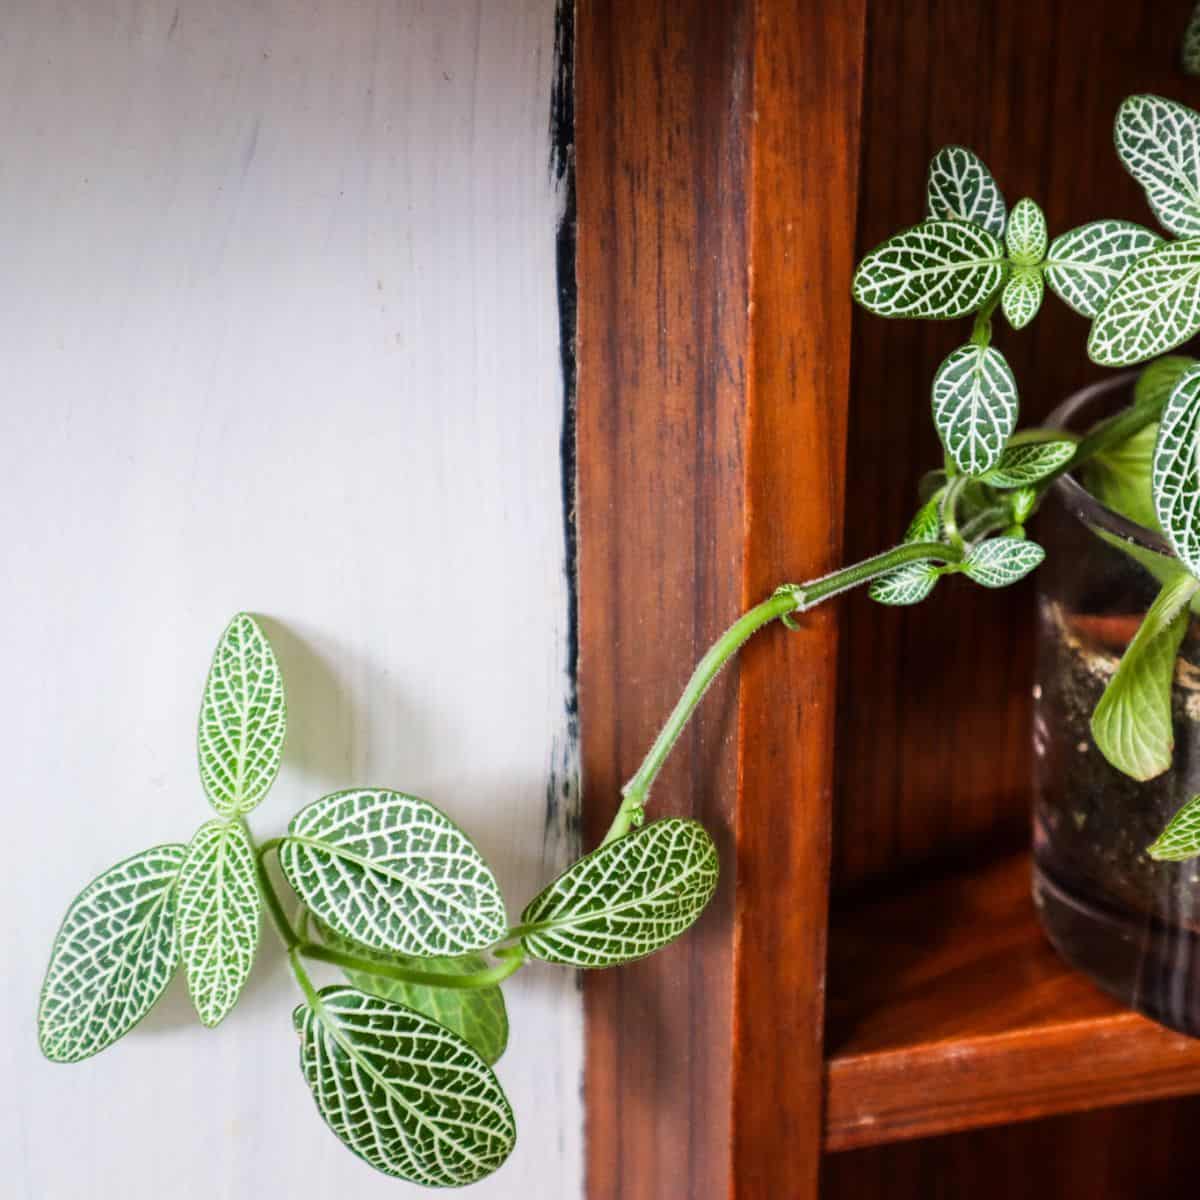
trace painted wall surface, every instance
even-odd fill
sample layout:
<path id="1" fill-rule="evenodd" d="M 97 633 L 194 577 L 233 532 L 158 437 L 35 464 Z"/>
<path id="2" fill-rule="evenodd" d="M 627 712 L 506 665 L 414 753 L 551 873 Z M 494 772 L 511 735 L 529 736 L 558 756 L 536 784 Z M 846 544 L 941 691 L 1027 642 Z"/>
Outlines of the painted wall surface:
<path id="1" fill-rule="evenodd" d="M 81 1066 L 50 1066 L 37 1053 L 33 1019 L 46 953 L 67 903 L 86 881 L 114 862 L 154 842 L 185 840 L 208 815 L 195 768 L 195 720 L 210 653 L 228 617 L 243 607 L 261 615 L 285 669 L 291 724 L 282 777 L 250 822 L 260 839 L 280 832 L 294 809 L 326 792 L 356 783 L 399 787 L 432 798 L 468 828 L 496 868 L 513 912 L 566 861 L 574 823 L 559 439 L 563 412 L 555 286 L 555 224 L 561 202 L 549 170 L 554 0 L 200 0 L 194 3 L 9 0 L 0 32 L 0 523 L 4 549 L 3 696 L 0 707 L 6 765 L 4 903 L 2 1193 L 22 1200 L 393 1196 L 416 1192 L 360 1164 L 322 1125 L 299 1071 L 290 1014 L 298 995 L 269 928 L 242 1004 L 215 1033 L 195 1023 L 181 978 L 133 1035 Z M 574 977 L 538 967 L 509 985 L 513 1048 L 498 1067 L 523 1132 L 512 1160 L 471 1196 L 569 1199 L 581 1193 L 581 1016 Z"/>

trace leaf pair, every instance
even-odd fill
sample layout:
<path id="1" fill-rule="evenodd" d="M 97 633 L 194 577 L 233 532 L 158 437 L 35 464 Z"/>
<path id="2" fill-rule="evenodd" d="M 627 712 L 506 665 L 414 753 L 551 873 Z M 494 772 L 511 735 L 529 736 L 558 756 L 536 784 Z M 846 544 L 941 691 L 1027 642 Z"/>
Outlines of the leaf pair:
<path id="1" fill-rule="evenodd" d="M 278 776 L 286 730 L 286 708 L 282 675 L 269 641 L 253 617 L 243 612 L 233 618 L 218 643 L 204 689 L 199 723 L 198 756 L 202 785 L 211 804 L 222 817 L 204 824 L 192 838 L 180 871 L 178 886 L 178 937 L 192 1001 L 204 1025 L 214 1028 L 236 1004 L 251 968 L 259 940 L 261 903 L 253 849 L 241 816 L 261 802 Z"/>
<path id="2" fill-rule="evenodd" d="M 497 1169 L 511 1152 L 517 1134 L 511 1108 L 489 1065 L 503 1051 L 508 1026 L 498 987 L 460 993 L 402 983 L 380 973 L 379 967 L 396 959 L 343 938 L 335 926 L 331 942 L 366 958 L 377 969 L 347 971 L 355 987 L 327 987 L 295 1011 L 294 1022 L 301 1039 L 301 1065 L 323 1119 L 346 1145 L 376 1169 L 429 1187 L 468 1185 Z M 463 886 L 459 899 L 481 888 L 478 865 L 446 818 L 423 811 L 423 803 L 399 794 L 386 815 L 387 796 L 374 792 L 361 804 L 344 794 L 328 797 L 300 813 L 292 827 L 306 831 L 285 843 L 285 868 L 317 912 L 369 936 L 419 945 L 484 938 L 488 919 L 471 928 L 447 914 L 445 878 L 456 870 Z M 699 915 L 716 886 L 716 851 L 703 827 L 690 821 L 664 819 L 601 848 L 570 867 L 525 909 L 522 942 L 529 952 L 548 961 L 580 966 L 606 966 L 649 954 L 682 933 Z M 441 877 L 420 880 L 431 903 L 418 928 L 397 927 L 377 891 L 397 887 L 406 894 L 414 887 L 401 831 L 407 826 L 423 841 L 433 827 L 440 846 Z M 421 959 L 428 969 L 467 971 L 479 960 Z M 332 883 L 338 870 L 347 872 L 340 887 Z"/>
<path id="3" fill-rule="evenodd" d="M 493 874 L 465 834 L 431 803 L 401 793 L 375 789 L 336 793 L 310 805 L 294 817 L 279 853 L 287 879 L 317 918 L 336 934 L 366 948 L 419 959 L 458 957 L 483 950 L 505 938 L 508 930 L 502 897 Z M 716 850 L 704 828 L 694 821 L 660 820 L 579 860 L 531 902 L 522 916 L 527 951 L 547 961 L 580 966 L 614 965 L 655 951 L 679 935 L 699 915 L 716 885 Z"/>
<path id="4" fill-rule="evenodd" d="M 130 1030 L 161 996 L 182 956 L 194 1005 L 205 1025 L 216 1025 L 234 1004 L 249 972 L 258 938 L 260 904 L 252 853 L 240 816 L 265 796 L 278 770 L 286 722 L 281 677 L 268 641 L 251 617 L 241 613 L 230 623 L 219 644 L 204 693 L 200 724 L 200 770 L 207 796 L 223 818 L 202 826 L 189 846 L 170 844 L 145 850 L 102 873 L 72 903 L 55 940 L 39 1006 L 39 1042 L 48 1059 L 65 1062 L 79 1061 L 107 1047 Z"/>
<path id="5" fill-rule="evenodd" d="M 259 939 L 261 903 L 252 846 L 241 817 L 260 803 L 278 776 L 286 730 L 286 708 L 282 675 L 269 641 L 253 617 L 242 612 L 233 618 L 218 643 L 204 689 L 198 732 L 198 758 L 202 784 L 209 801 L 222 818 L 203 825 L 194 836 L 180 871 L 178 935 L 191 998 L 204 1025 L 216 1026 L 234 1006 L 249 975 Z"/>
<path id="6" fill-rule="evenodd" d="M 1129 97 L 1118 110 L 1113 137 L 1122 163 L 1145 190 L 1149 205 L 1164 228 L 1181 240 L 1159 245 L 1132 263 L 1097 316 L 1087 346 L 1093 360 L 1104 365 L 1128 365 L 1161 354 L 1191 337 L 1200 327 L 1200 115 L 1183 105 L 1151 94 Z"/>

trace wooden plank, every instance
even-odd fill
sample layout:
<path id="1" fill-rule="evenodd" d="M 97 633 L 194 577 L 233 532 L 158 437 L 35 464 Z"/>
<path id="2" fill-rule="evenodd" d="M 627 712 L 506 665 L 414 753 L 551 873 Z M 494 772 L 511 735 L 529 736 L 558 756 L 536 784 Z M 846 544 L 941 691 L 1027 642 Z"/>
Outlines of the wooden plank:
<path id="1" fill-rule="evenodd" d="M 825 1145 L 839 1150 L 1200 1091 L 1200 1044 L 1126 1010 L 1059 959 L 1041 934 L 1029 895 L 1029 857 L 1017 855 L 977 872 L 951 877 L 900 896 L 886 896 L 837 918 L 831 931 L 829 1043 Z"/>
<path id="2" fill-rule="evenodd" d="M 586 839 L 594 844 L 615 812 L 620 785 L 633 773 L 702 651 L 739 610 L 742 589 L 747 260 L 745 237 L 749 21 L 739 0 L 580 0 L 577 12 L 576 154 L 578 197 L 578 491 L 580 614 L 580 703 Z M 736 785 L 736 673 L 719 679 L 658 780 L 650 814 L 687 813 L 702 819 L 717 839 L 726 876 L 703 921 L 680 943 L 642 963 L 586 976 L 588 1195 L 604 1200 L 723 1195 L 728 1183 L 732 814 Z"/>
<path id="3" fill-rule="evenodd" d="M 587 830 L 594 839 L 608 823 L 622 780 L 632 773 L 700 653 L 724 625 L 782 581 L 821 574 L 839 553 L 862 5 L 781 4 L 582 2 L 578 11 L 577 156 L 579 188 L 579 480 L 582 726 Z M 716 832 L 726 869 L 738 865 L 736 970 L 730 959 L 734 891 L 726 881 L 701 926 L 682 945 L 630 969 L 588 977 L 589 1191 L 597 1197 L 801 1194 L 815 1186 L 820 1144 L 821 1018 L 836 621 L 828 611 L 789 637 L 780 627 L 762 636 L 741 671 L 721 679 L 662 777 L 652 812 L 693 812 Z M 788 1164 L 762 1150 L 784 1138 L 795 1150 Z M 739 803 L 736 856 L 731 835 L 734 796 Z M 777 1053 L 782 1028 L 791 1053 Z"/>
<path id="4" fill-rule="evenodd" d="M 754 111 L 751 238 L 750 405 L 747 430 L 745 606 L 755 603 L 781 582 L 817 577 L 840 565 L 847 399 L 850 373 L 851 304 L 865 2 L 758 0 L 754 36 Z M 815 1197 L 820 1163 L 825 960 L 837 651 L 838 608 L 832 604 L 799 619 L 797 631 L 765 635 L 746 648 L 741 674 L 733 1052 L 733 1197 Z"/>
<path id="5" fill-rule="evenodd" d="M 1017 1197 L 1060 1200 L 1146 1200 L 1177 1195 L 1181 1180 L 1191 1180 L 1200 1168 L 1200 1140 L 1194 1135 L 1200 1118 L 1200 1098 L 1135 1105 L 829 1155 L 823 1172 L 822 1195 L 860 1199 L 885 1197 L 889 1200 L 959 1200 L 1012 1200 Z"/>

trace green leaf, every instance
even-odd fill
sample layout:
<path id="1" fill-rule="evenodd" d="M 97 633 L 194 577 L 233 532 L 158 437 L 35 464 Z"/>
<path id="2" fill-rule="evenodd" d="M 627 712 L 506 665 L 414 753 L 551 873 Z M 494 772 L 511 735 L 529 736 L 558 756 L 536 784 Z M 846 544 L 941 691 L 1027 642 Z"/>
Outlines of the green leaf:
<path id="1" fill-rule="evenodd" d="M 510 1104 L 491 1069 L 467 1042 L 422 1013 L 343 985 L 322 988 L 314 1003 L 298 1006 L 292 1019 L 301 1041 L 300 1064 L 320 1113 L 332 1131 L 351 1150 L 376 1170 L 427 1187 L 465 1186 L 491 1174 L 502 1165 L 515 1145 L 516 1127 Z"/>
<path id="2" fill-rule="evenodd" d="M 941 505 L 942 499 L 940 490 L 920 507 L 907 528 L 903 540 L 903 544 L 940 541 L 942 530 Z"/>
<path id="3" fill-rule="evenodd" d="M 930 220 L 896 235 L 865 257 L 858 267 L 853 282 L 853 297 L 871 312 L 887 317 L 958 318 L 975 312 L 999 286 L 1004 271 L 1004 250 L 998 239 L 985 230 L 962 221 Z"/>
<path id="4" fill-rule="evenodd" d="M 241 821 L 210 820 L 194 835 L 178 878 L 178 938 L 192 1000 L 204 1025 L 214 1028 L 234 1006 L 250 972 L 258 942 L 261 904 L 257 883 L 253 849 Z"/>
<path id="5" fill-rule="evenodd" d="M 1181 54 L 1181 60 L 1184 72 L 1189 75 L 1194 76 L 1200 75 L 1200 2 L 1194 7 L 1185 31 Z"/>
<path id="6" fill-rule="evenodd" d="M 1163 586 L 1113 675 L 1091 719 L 1092 736 L 1104 756 L 1114 767 L 1140 782 L 1156 777 L 1170 766 L 1174 744 L 1171 704 L 1171 692 L 1176 657 L 1189 621 L 1188 604 L 1200 585 L 1191 576 L 1181 575 Z"/>
<path id="7" fill-rule="evenodd" d="M 975 582 L 990 588 L 999 588 L 1013 584 L 1037 567 L 1044 559 L 1045 553 L 1041 546 L 1024 538 L 1001 536 L 988 539 L 972 547 L 962 565 L 962 571 Z"/>
<path id="8" fill-rule="evenodd" d="M 1011 507 L 1012 519 L 1015 525 L 1023 526 L 1038 504 L 1039 495 L 1036 489 L 1027 486 L 1018 488 L 1010 492 L 1008 497 Z"/>
<path id="9" fill-rule="evenodd" d="M 199 766 L 204 789 L 213 807 L 224 816 L 247 812 L 262 800 L 278 774 L 286 728 L 286 713 L 282 678 L 273 650 L 256 621 L 243 612 L 233 618 L 218 644 L 205 687 L 199 726 Z"/>
<path id="10" fill-rule="evenodd" d="M 320 920 L 342 935 L 370 947 L 414 957 L 455 957 L 482 949 L 503 938 L 507 931 L 505 907 L 493 874 L 467 836 L 435 806 L 419 798 L 384 789 L 357 789 L 331 794 L 305 807 L 293 818 L 278 856 L 291 885 Z"/>
<path id="11" fill-rule="evenodd" d="M 1089 318 L 1095 318 L 1124 274 L 1135 261 L 1163 244 L 1163 239 L 1155 233 L 1131 222 L 1115 220 L 1100 220 L 1071 230 L 1055 239 L 1049 249 L 1044 266 L 1045 279 L 1049 286 L 1069 307 Z"/>
<path id="12" fill-rule="evenodd" d="M 939 573 L 936 566 L 926 560 L 895 568 L 876 578 L 869 587 L 869 596 L 880 603 L 891 605 L 905 605 L 917 603 L 928 596 L 936 584 Z M 904 536 L 903 544 L 940 541 L 942 531 L 941 503 L 942 497 L 940 489 L 923 504 L 910 523 Z"/>
<path id="13" fill-rule="evenodd" d="M 869 587 L 869 597 L 879 603 L 892 606 L 902 606 L 916 604 L 928 597 L 934 588 L 940 575 L 939 567 L 927 560 L 922 560 L 897 567 L 876 578 Z"/>
<path id="14" fill-rule="evenodd" d="M 1199 361 L 1191 356 L 1176 355 L 1162 357 L 1150 363 L 1141 371 L 1135 384 L 1134 407 L 1151 407 L 1159 411 L 1163 408 L 1179 379 Z"/>
<path id="15" fill-rule="evenodd" d="M 507 1047 L 509 1028 L 503 990 L 499 985 L 468 988 L 435 987 L 400 981 L 382 974 L 343 968 L 351 984 L 372 995 L 401 1004 L 423 1013 L 460 1036 L 474 1047 L 490 1066 L 497 1062 Z M 449 975 L 468 975 L 486 970 L 489 963 L 480 955 L 445 958 L 412 959 L 371 949 L 342 936 L 318 921 L 321 938 L 328 946 L 371 962 L 380 962 L 427 972 Z"/>
<path id="16" fill-rule="evenodd" d="M 1010 258 L 1018 267 L 1031 267 L 1040 263 L 1046 255 L 1048 239 L 1046 220 L 1040 207 L 1031 198 L 1022 198 L 1012 210 L 1005 231 L 1005 242 Z"/>
<path id="17" fill-rule="evenodd" d="M 999 239 L 1005 234 L 1006 208 L 1003 197 L 990 172 L 979 157 L 967 148 L 951 145 L 940 149 L 930 163 L 927 184 L 927 213 L 930 218 L 941 218 L 970 222 L 983 228 Z"/>
<path id="18" fill-rule="evenodd" d="M 982 478 L 985 483 L 998 488 L 1017 488 L 1034 483 L 1057 470 L 1069 462 L 1075 452 L 1075 442 L 1063 440 L 1049 440 L 1008 446 L 1004 449 L 996 466 Z"/>
<path id="19" fill-rule="evenodd" d="M 1182 374 L 1171 393 L 1160 420 L 1152 461 L 1151 490 L 1160 527 L 1178 558 L 1194 574 L 1200 574 L 1200 464 L 1197 457 L 1200 444 L 1200 364 Z"/>
<path id="20" fill-rule="evenodd" d="M 933 418 L 944 447 L 962 473 L 981 475 L 995 466 L 1016 423 L 1018 408 L 1016 381 L 1004 357 L 994 348 L 970 344 L 954 350 L 939 367 L 933 382 Z"/>
<path id="21" fill-rule="evenodd" d="M 1044 286 L 1041 268 L 1021 267 L 1014 271 L 1005 285 L 1001 299 L 1002 310 L 1011 327 L 1015 330 L 1022 329 L 1033 320 L 1040 308 L 1044 293 Z"/>
<path id="22" fill-rule="evenodd" d="M 104 1049 L 133 1028 L 163 993 L 179 960 L 173 922 L 175 914 L 174 885 L 186 851 L 184 845 L 170 844 L 153 847 L 117 864 L 91 882 L 70 905 L 55 941 L 40 998 L 38 1022 L 40 1047 L 47 1058 L 57 1062 L 78 1062 Z"/>
<path id="23" fill-rule="evenodd" d="M 1127 98 L 1119 108 L 1115 123 L 1114 138 L 1118 154 L 1124 166 L 1145 190 L 1149 204 L 1162 225 L 1177 237 L 1192 237 L 1200 234 L 1200 115 L 1177 102 L 1152 95 L 1135 95 Z"/>
<path id="24" fill-rule="evenodd" d="M 1200 855 L 1200 794 L 1187 801 L 1171 820 L 1156 841 L 1147 849 L 1148 856 L 1157 861 L 1183 861 Z"/>
<path id="25" fill-rule="evenodd" d="M 1191 337 L 1200 327 L 1200 237 L 1166 244 L 1136 260 L 1116 286 L 1092 326 L 1087 351 L 1094 362 L 1109 366 L 1132 365 L 1168 351 Z"/>
<path id="26" fill-rule="evenodd" d="M 699 916 L 715 890 L 719 869 L 716 849 L 706 830 L 696 821 L 672 818 L 657 821 L 603 846 L 573 864 L 530 903 L 522 914 L 522 924 L 528 927 L 522 941 L 531 955 L 545 961 L 585 968 L 610 966 L 644 957 L 678 938 Z"/>
<path id="27" fill-rule="evenodd" d="M 1105 506 L 1132 521 L 1152 530 L 1159 529 L 1151 489 L 1151 477 L 1153 454 L 1158 425 L 1151 423 L 1123 442 L 1099 452 L 1082 466 L 1081 480 L 1086 489 Z"/>

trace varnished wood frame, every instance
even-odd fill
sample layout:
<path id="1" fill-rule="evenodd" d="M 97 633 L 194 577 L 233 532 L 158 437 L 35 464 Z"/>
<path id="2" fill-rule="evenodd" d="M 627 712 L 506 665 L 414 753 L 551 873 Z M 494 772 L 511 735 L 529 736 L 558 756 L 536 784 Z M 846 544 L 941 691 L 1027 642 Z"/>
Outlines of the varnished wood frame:
<path id="1" fill-rule="evenodd" d="M 593 844 L 696 659 L 724 625 L 782 581 L 813 577 L 832 566 L 840 551 L 865 0 L 578 0 L 576 51 L 576 158 L 578 201 L 578 494 L 581 718 L 586 839 Z M 814 1197 L 820 1161 L 822 1045 L 837 639 L 836 608 L 807 616 L 798 632 L 767 630 L 713 690 L 655 789 L 652 814 L 691 813 L 717 836 L 726 877 L 710 911 L 685 941 L 642 964 L 587 977 L 588 1191 L 597 1200 Z"/>

